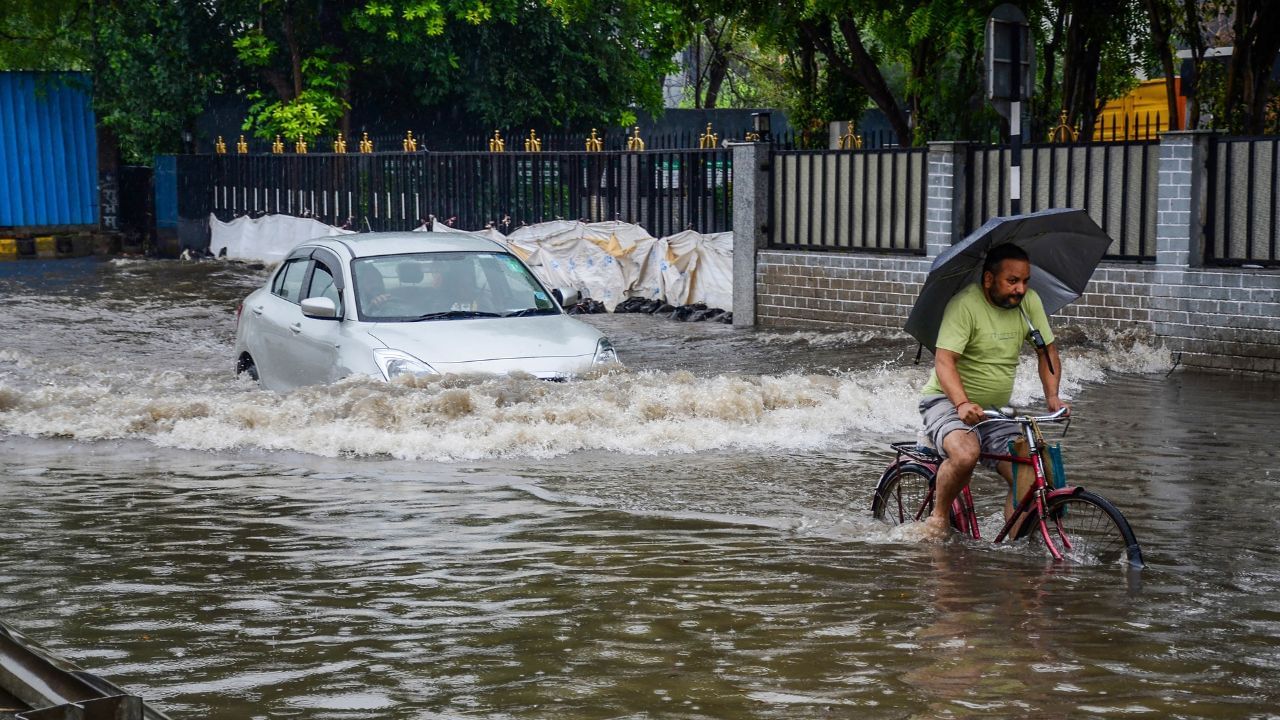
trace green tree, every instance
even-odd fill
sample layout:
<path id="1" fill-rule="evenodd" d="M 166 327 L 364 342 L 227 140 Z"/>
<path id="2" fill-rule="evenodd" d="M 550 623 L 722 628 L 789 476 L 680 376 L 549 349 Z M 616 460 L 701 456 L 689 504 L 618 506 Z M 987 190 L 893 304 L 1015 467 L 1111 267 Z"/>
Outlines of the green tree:
<path id="1" fill-rule="evenodd" d="M 84 0 L 6 0 L 4 12 L 0 12 L 0 70 L 40 70 L 53 71 L 88 70 L 91 63 L 90 29 L 93 17 L 93 4 Z"/>
<path id="2" fill-rule="evenodd" d="M 220 86 L 221 75 L 214 69 L 230 60 L 228 54 L 207 38 L 219 34 L 218 19 L 199 4 L 178 1 L 114 0 L 97 9 L 92 30 L 94 53 L 94 104 L 100 124 L 112 130 L 127 161 L 148 163 L 156 153 L 183 151 L 182 132 L 190 130 L 212 92 Z"/>

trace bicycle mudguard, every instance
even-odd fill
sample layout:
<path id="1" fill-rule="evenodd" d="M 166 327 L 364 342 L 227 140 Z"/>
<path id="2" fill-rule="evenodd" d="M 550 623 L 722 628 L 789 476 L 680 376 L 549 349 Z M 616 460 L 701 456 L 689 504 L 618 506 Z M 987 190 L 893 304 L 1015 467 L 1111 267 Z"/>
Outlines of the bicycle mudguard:
<path id="1" fill-rule="evenodd" d="M 1052 490 L 1047 493 L 1046 501 L 1061 497 L 1072 496 L 1084 491 L 1084 487 L 1067 485 L 1061 488 Z"/>

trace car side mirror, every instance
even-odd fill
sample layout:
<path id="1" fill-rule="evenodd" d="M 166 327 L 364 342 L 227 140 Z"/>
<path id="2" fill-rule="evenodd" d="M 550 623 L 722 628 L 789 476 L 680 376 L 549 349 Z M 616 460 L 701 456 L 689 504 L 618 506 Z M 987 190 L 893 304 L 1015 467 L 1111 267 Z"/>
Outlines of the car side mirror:
<path id="1" fill-rule="evenodd" d="M 551 291 L 558 303 L 563 307 L 565 307 L 579 303 L 582 299 L 581 294 L 578 290 L 555 288 Z"/>
<path id="2" fill-rule="evenodd" d="M 337 308 L 336 305 L 332 299 L 325 297 L 314 297 L 301 300 L 301 309 L 304 316 L 312 318 L 338 320 Z"/>

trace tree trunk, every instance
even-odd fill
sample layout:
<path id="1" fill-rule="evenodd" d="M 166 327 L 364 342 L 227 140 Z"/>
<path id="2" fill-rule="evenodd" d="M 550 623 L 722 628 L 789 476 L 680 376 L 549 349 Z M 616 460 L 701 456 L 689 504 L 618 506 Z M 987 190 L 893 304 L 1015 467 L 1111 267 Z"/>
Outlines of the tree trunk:
<path id="1" fill-rule="evenodd" d="M 1043 124 L 1053 127 L 1057 124 L 1060 110 L 1067 109 L 1065 99 L 1059 99 L 1055 88 L 1057 59 L 1062 50 L 1066 11 L 1059 5 L 1056 16 L 1052 22 L 1052 33 L 1044 46 L 1043 59 L 1043 70 L 1041 98 L 1041 127 L 1035 129 L 1041 138 L 1049 130 Z"/>
<path id="2" fill-rule="evenodd" d="M 1280 10 L 1274 0 L 1239 0 L 1236 7 L 1234 26 L 1235 44 L 1228 70 L 1225 98 L 1227 108 L 1236 107 L 1243 109 L 1243 115 L 1234 119 L 1230 127 L 1234 131 L 1252 135 L 1264 133 L 1267 89 L 1273 64 L 1280 47 L 1280 35 L 1275 29 L 1280 22 Z"/>
<path id="3" fill-rule="evenodd" d="M 702 61 L 702 49 L 703 37 L 699 34 L 695 39 L 692 50 L 693 55 L 692 60 L 694 70 L 693 77 L 693 90 L 694 94 L 693 101 L 693 107 L 697 109 L 704 108 L 702 90 L 702 84 L 704 73 Z"/>
<path id="4" fill-rule="evenodd" d="M 1172 15 L 1170 7 L 1165 0 L 1146 0 L 1153 47 L 1161 63 L 1164 76 L 1168 113 L 1167 129 L 1176 130 L 1180 128 L 1181 120 L 1177 111 L 1177 88 L 1170 37 L 1172 30 Z"/>
<path id="5" fill-rule="evenodd" d="M 301 67 L 301 52 L 295 35 L 293 21 L 290 9 L 286 4 L 282 15 L 283 30 L 290 57 L 293 95 L 285 100 L 290 100 L 299 96 L 303 90 L 303 83 Z"/>
<path id="6" fill-rule="evenodd" d="M 810 38 L 834 69 L 853 80 L 866 90 L 870 98 L 885 115 L 898 138 L 900 144 L 910 144 L 911 133 L 904 113 L 898 105 L 880 71 L 876 61 L 872 58 L 862 42 L 856 21 L 851 17 L 841 17 L 837 22 L 849 50 L 849 56 L 845 55 L 836 49 L 829 24 L 805 23 L 801 28 Z"/>
<path id="7" fill-rule="evenodd" d="M 1098 18 L 1089 14 L 1088 8 L 1074 7 L 1066 31 L 1063 71 L 1063 106 L 1068 112 L 1068 124 L 1074 124 L 1078 121 L 1080 125 L 1080 140 L 1088 142 L 1094 138 L 1096 119 L 1100 109 L 1097 99 L 1097 82 L 1104 39 L 1089 24 L 1109 22 L 1106 17 Z"/>
<path id="8" fill-rule="evenodd" d="M 705 73 L 706 85 L 705 100 L 700 107 L 715 108 L 721 88 L 728 73 L 729 54 L 732 50 L 725 38 L 730 36 L 729 20 L 725 19 L 717 29 L 714 20 L 705 20 L 703 34 L 707 41 L 709 50 Z M 703 74 L 700 67 L 699 72 L 699 87 L 701 87 Z"/>
<path id="9" fill-rule="evenodd" d="M 1202 82 L 1204 57 L 1206 50 L 1204 37 L 1201 24 L 1201 0 L 1183 0 L 1184 18 L 1183 39 L 1187 42 L 1192 54 L 1192 62 L 1194 83 L 1190 88 L 1186 87 L 1184 78 L 1184 90 L 1188 96 L 1189 109 L 1186 128 L 1191 129 L 1199 128 L 1201 106 L 1199 96 L 1199 88 Z"/>

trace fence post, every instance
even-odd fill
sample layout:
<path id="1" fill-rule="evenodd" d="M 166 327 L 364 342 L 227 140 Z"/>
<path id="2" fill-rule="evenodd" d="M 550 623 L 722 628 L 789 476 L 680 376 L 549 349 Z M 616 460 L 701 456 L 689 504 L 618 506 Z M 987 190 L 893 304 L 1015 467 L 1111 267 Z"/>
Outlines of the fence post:
<path id="1" fill-rule="evenodd" d="M 968 160 L 968 146 L 966 142 L 942 141 L 928 143 L 926 211 L 926 226 L 925 237 L 927 257 L 933 259 L 963 237 L 966 220 L 965 216 L 967 185 L 966 178 L 966 168 Z"/>
<path id="2" fill-rule="evenodd" d="M 1205 214 L 1208 210 L 1209 150 L 1213 135 L 1211 131 L 1194 130 L 1161 133 L 1160 142 L 1156 243 L 1157 264 L 1163 266 L 1194 267 L 1203 265 L 1205 253 Z"/>
<path id="3" fill-rule="evenodd" d="M 734 240 L 733 271 L 733 326 L 748 327 L 755 325 L 756 293 L 756 267 L 757 251 L 767 245 L 767 225 L 769 217 L 769 182 L 771 147 L 769 143 L 729 143 L 732 152 L 733 190 L 733 236 Z"/>

